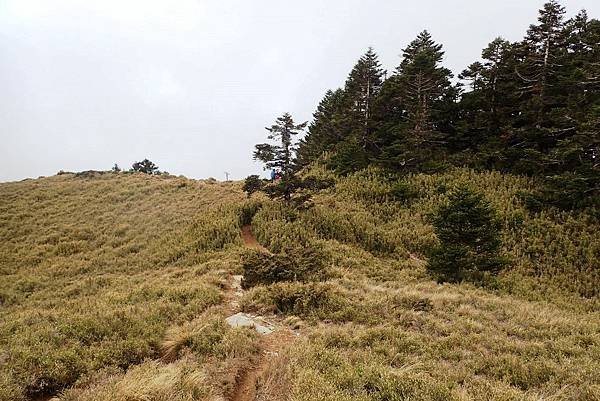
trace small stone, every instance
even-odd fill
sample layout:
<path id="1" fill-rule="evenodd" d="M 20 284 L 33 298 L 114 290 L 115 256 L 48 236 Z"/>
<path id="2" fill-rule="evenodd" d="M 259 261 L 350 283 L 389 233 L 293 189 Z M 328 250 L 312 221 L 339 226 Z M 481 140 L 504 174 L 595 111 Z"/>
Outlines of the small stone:
<path id="1" fill-rule="evenodd" d="M 232 282 L 231 286 L 233 290 L 242 290 L 241 284 L 243 277 L 242 275 L 233 275 L 232 278 Z"/>
<path id="2" fill-rule="evenodd" d="M 273 332 L 272 328 L 260 323 L 260 319 L 256 317 L 241 312 L 225 318 L 226 322 L 232 327 L 252 327 L 259 333 L 265 335 L 269 334 Z"/>

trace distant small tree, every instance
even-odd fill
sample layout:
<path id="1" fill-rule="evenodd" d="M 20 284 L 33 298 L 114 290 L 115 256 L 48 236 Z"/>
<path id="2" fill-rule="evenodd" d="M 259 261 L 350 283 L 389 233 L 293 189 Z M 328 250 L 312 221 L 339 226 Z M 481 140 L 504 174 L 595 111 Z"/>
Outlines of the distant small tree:
<path id="1" fill-rule="evenodd" d="M 136 172 L 141 172 L 147 174 L 159 174 L 158 165 L 157 167 L 154 163 L 147 159 L 145 159 L 139 162 L 135 162 L 132 166 L 132 170 Z"/>
<path id="2" fill-rule="evenodd" d="M 121 172 L 121 168 L 119 167 L 117 163 L 115 163 L 111 170 L 111 171 L 116 173 Z"/>
<path id="3" fill-rule="evenodd" d="M 265 184 L 263 180 L 260 179 L 258 175 L 250 175 L 245 179 L 243 187 L 243 191 L 246 192 L 247 196 L 249 197 L 254 193 L 262 190 Z"/>
<path id="4" fill-rule="evenodd" d="M 440 242 L 432 251 L 427 267 L 428 271 L 434 275 L 438 281 L 459 282 L 464 280 L 479 281 L 487 274 L 497 274 L 506 262 L 500 254 L 501 240 L 500 236 L 501 224 L 495 211 L 482 195 L 463 187 L 458 189 L 450 194 L 449 203 L 439 208 L 433 219 L 435 232 Z"/>
<path id="5" fill-rule="evenodd" d="M 306 196 L 302 196 L 292 199 L 292 195 L 298 190 L 302 188 L 302 181 L 297 176 L 297 165 L 295 162 L 296 145 L 293 137 L 297 135 L 306 127 L 307 123 L 296 124 L 288 112 L 279 117 L 271 127 L 266 128 L 269 133 L 268 138 L 276 143 L 264 143 L 255 145 L 254 159 L 262 161 L 265 165 L 265 169 L 278 169 L 281 177 L 276 181 L 261 188 L 271 199 L 282 199 L 289 203 L 294 203 L 301 204 L 306 200 Z M 250 176 L 246 180 L 249 188 L 258 188 L 258 184 L 257 177 Z"/>

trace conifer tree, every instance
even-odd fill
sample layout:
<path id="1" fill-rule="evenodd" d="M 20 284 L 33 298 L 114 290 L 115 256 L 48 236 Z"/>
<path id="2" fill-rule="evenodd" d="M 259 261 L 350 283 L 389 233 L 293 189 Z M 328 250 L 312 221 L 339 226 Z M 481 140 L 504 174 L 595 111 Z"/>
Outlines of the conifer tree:
<path id="1" fill-rule="evenodd" d="M 367 52 L 361 57 L 350 73 L 345 85 L 345 99 L 348 116 L 349 130 L 357 137 L 364 148 L 370 145 L 372 127 L 373 106 L 376 98 L 381 88 L 382 82 L 383 71 L 377 55 L 370 46 Z"/>
<path id="2" fill-rule="evenodd" d="M 403 51 L 403 59 L 397 70 L 401 88 L 404 92 L 405 104 L 407 108 L 407 119 L 414 134 L 417 140 L 427 141 L 427 134 L 432 132 L 435 128 L 435 112 L 439 110 L 436 106 L 437 100 L 446 96 L 451 90 L 450 79 L 453 73 L 440 65 L 444 54 L 441 44 L 437 44 L 433 41 L 429 32 L 423 31 Z"/>
<path id="3" fill-rule="evenodd" d="M 328 90 L 313 114 L 313 121 L 309 124 L 307 134 L 304 138 L 300 140 L 298 149 L 297 162 L 300 166 L 304 166 L 320 157 L 324 152 L 333 151 L 338 143 L 343 139 L 341 128 L 341 110 L 344 98 L 344 92 L 341 88 L 334 91 Z"/>
<path id="4" fill-rule="evenodd" d="M 564 8 L 557 2 L 553 0 L 544 5 L 539 14 L 538 23 L 530 26 L 524 39 L 515 48 L 515 79 L 518 83 L 517 94 L 519 113 L 515 116 L 510 133 L 505 144 L 505 154 L 508 162 L 516 172 L 531 174 L 547 173 L 549 166 L 545 157 L 552 149 L 559 139 L 573 130 L 565 105 L 565 101 L 568 90 L 563 79 L 567 64 L 566 40 L 564 26 Z"/>
<path id="5" fill-rule="evenodd" d="M 403 59 L 394 76 L 387 81 L 382 95 L 394 100 L 397 106 L 390 111 L 401 115 L 389 117 L 400 122 L 394 126 L 388 128 L 380 133 L 383 152 L 380 159 L 386 166 L 397 168 L 424 168 L 424 164 L 434 159 L 440 152 L 450 133 L 451 119 L 450 114 L 457 92 L 450 81 L 452 74 L 447 68 L 440 66 L 444 53 L 440 44 L 436 44 L 427 31 L 423 31 L 403 50 Z"/>
<path id="6" fill-rule="evenodd" d="M 376 54 L 370 47 L 365 54 L 361 57 L 351 71 L 345 83 L 343 100 L 338 115 L 339 128 L 342 140 L 337 143 L 336 153 L 331 161 L 332 167 L 342 174 L 366 167 L 373 153 L 376 142 L 374 136 L 376 123 L 374 117 L 374 106 L 382 85 L 384 72 Z M 338 149 L 343 153 L 343 157 L 337 157 Z M 351 165 L 346 162 L 352 160 Z"/>
<path id="7" fill-rule="evenodd" d="M 253 159 L 262 161 L 265 165 L 266 169 L 278 169 L 281 175 L 280 180 L 272 185 L 263 187 L 266 193 L 273 198 L 281 198 L 288 202 L 292 199 L 292 194 L 301 187 L 301 182 L 296 176 L 296 165 L 294 161 L 296 148 L 293 137 L 297 135 L 306 127 L 307 123 L 296 124 L 289 113 L 284 113 L 282 116 L 277 118 L 275 123 L 270 127 L 265 128 L 269 132 L 268 139 L 277 142 L 274 144 L 268 143 L 256 144 Z"/>
<path id="8" fill-rule="evenodd" d="M 433 218 L 433 225 L 440 244 L 433 249 L 428 262 L 427 268 L 439 281 L 458 282 L 465 280 L 479 281 L 486 273 L 495 274 L 500 270 L 505 262 L 500 255 L 501 240 L 500 235 L 500 221 L 490 204 L 480 195 L 464 187 L 456 190 L 450 194 L 448 204 L 441 207 Z"/>
<path id="9" fill-rule="evenodd" d="M 502 147 L 502 135 L 511 126 L 514 116 L 518 114 L 516 91 L 517 83 L 514 76 L 515 63 L 514 62 L 513 45 L 501 38 L 495 38 L 482 52 L 482 61 L 473 63 L 459 75 L 459 79 L 469 82 L 469 90 L 462 94 L 459 106 L 460 110 L 459 135 L 457 134 L 458 150 L 463 151 L 467 150 L 476 153 L 477 161 L 472 161 L 474 164 L 489 168 L 502 168 L 501 159 L 499 152 Z"/>
<path id="10" fill-rule="evenodd" d="M 535 123 L 540 125 L 544 116 L 544 106 L 553 104 L 552 89 L 559 78 L 561 62 L 565 54 L 564 16 L 565 10 L 557 1 L 553 0 L 543 5 L 538 18 L 539 25 L 531 25 L 524 40 L 521 45 L 525 53 L 523 63 L 517 69 L 517 74 L 523 83 L 521 90 L 532 94 L 532 104 L 535 114 Z"/>
<path id="11" fill-rule="evenodd" d="M 132 171 L 139 172 L 152 175 L 155 174 L 159 174 L 158 165 L 157 167 L 154 163 L 147 159 L 141 160 L 143 161 L 133 163 L 132 167 Z"/>
<path id="12" fill-rule="evenodd" d="M 542 195 L 544 201 L 559 207 L 568 209 L 590 206 L 600 206 L 600 61 L 600 21 L 587 19 L 587 12 L 583 11 L 565 23 L 567 49 L 569 57 L 564 61 L 564 73 L 562 77 L 566 100 L 564 102 L 568 111 L 569 125 L 557 139 L 557 143 L 546 159 L 552 173 L 547 175 L 547 187 Z"/>

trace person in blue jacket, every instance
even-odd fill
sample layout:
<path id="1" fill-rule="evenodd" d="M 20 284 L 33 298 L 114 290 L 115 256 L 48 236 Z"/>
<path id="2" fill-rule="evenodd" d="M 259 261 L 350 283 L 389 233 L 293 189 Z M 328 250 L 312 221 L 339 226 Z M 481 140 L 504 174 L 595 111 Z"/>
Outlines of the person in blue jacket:
<path id="1" fill-rule="evenodd" d="M 273 169 L 271 171 L 271 181 L 274 181 L 276 177 L 276 171 L 277 170 Z"/>

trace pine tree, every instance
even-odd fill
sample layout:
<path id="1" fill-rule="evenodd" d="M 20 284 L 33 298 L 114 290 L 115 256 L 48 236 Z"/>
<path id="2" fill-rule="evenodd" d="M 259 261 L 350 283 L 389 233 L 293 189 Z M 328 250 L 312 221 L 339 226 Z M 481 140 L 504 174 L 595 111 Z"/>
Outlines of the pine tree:
<path id="1" fill-rule="evenodd" d="M 518 114 L 517 101 L 515 94 L 517 83 L 514 76 L 514 62 L 513 45 L 501 38 L 496 38 L 482 52 L 482 62 L 476 62 L 472 64 L 459 75 L 459 79 L 469 82 L 469 91 L 462 94 L 460 102 L 460 134 L 457 138 L 458 150 L 462 151 L 469 150 L 477 154 L 477 160 L 473 163 L 489 168 L 502 168 L 499 152 L 502 146 L 502 135 L 511 126 L 514 116 Z"/>
<path id="2" fill-rule="evenodd" d="M 565 209 L 577 208 L 589 206 L 600 206 L 600 61 L 600 21 L 588 19 L 586 12 L 582 11 L 565 24 L 567 48 L 569 56 L 565 64 L 564 86 L 569 88 L 566 92 L 566 107 L 573 129 L 566 132 L 559 138 L 557 144 L 547 158 L 551 164 L 553 174 L 549 174 L 546 180 L 547 186 L 542 195 L 543 201 Z"/>
<path id="3" fill-rule="evenodd" d="M 373 127 L 373 105 L 382 85 L 382 81 L 383 71 L 377 55 L 370 46 L 367 52 L 361 57 L 350 73 L 345 85 L 346 109 L 349 118 L 347 122 L 351 131 L 359 140 L 359 141 L 365 149 L 370 145 L 372 140 L 371 135 Z"/>
<path id="4" fill-rule="evenodd" d="M 565 106 L 565 101 L 568 90 L 564 76 L 568 62 L 567 58 L 564 15 L 566 10 L 554 0 L 545 4 L 538 17 L 538 23 L 530 26 L 524 39 L 515 47 L 515 79 L 519 84 L 517 88 L 519 114 L 515 117 L 510 134 L 507 138 L 505 154 L 509 163 L 516 172 L 531 174 L 546 173 L 552 166 L 545 157 L 552 149 L 560 138 L 572 132 L 573 128 Z"/>
<path id="5" fill-rule="evenodd" d="M 316 111 L 313 114 L 313 120 L 308 127 L 307 135 L 299 142 L 297 162 L 300 166 L 304 166 L 318 159 L 325 152 L 333 151 L 338 143 L 343 139 L 340 124 L 341 114 L 341 110 L 344 98 L 344 92 L 341 88 L 335 91 L 328 90 L 319 104 Z"/>
<path id="6" fill-rule="evenodd" d="M 531 25 L 524 40 L 521 45 L 525 51 L 523 63 L 517 69 L 517 74 L 524 84 L 521 89 L 532 94 L 532 104 L 535 114 L 535 123 L 540 126 L 544 116 L 545 106 L 553 104 L 552 90 L 559 78 L 561 62 L 565 54 L 564 18 L 565 10 L 557 1 L 553 0 L 544 5 L 538 18 L 539 25 Z"/>
<path id="7" fill-rule="evenodd" d="M 338 172 L 349 172 L 366 167 L 375 149 L 375 140 L 374 135 L 376 123 L 374 116 L 374 106 L 382 85 L 383 70 L 376 54 L 370 47 L 367 52 L 361 57 L 351 71 L 345 83 L 342 103 L 338 115 L 339 130 L 342 140 L 338 142 L 335 148 L 335 153 L 329 164 Z M 343 153 L 343 157 L 338 157 L 338 150 Z M 355 154 L 348 154 L 349 150 Z M 351 165 L 346 162 L 352 160 Z"/>
<path id="8" fill-rule="evenodd" d="M 514 67 L 511 63 L 511 43 L 501 38 L 495 38 L 482 52 L 483 62 L 475 62 L 459 75 L 459 79 L 471 81 L 471 92 L 463 96 L 463 100 L 470 95 L 475 98 L 482 113 L 481 119 L 487 122 L 485 130 L 491 132 L 497 132 L 512 109 L 510 105 L 511 96 L 510 92 L 514 89 L 512 84 Z"/>
<path id="9" fill-rule="evenodd" d="M 433 218 L 434 229 L 440 244 L 433 249 L 428 262 L 427 269 L 440 281 L 459 282 L 465 280 L 480 281 L 486 273 L 495 274 L 500 270 L 505 262 L 500 255 L 501 240 L 500 235 L 500 221 L 492 207 L 481 195 L 463 187 L 456 190 L 450 194 L 448 204 L 441 207 Z"/>
<path id="10" fill-rule="evenodd" d="M 277 118 L 275 124 L 265 129 L 269 132 L 268 139 L 275 141 L 276 144 L 263 143 L 255 145 L 254 159 L 262 161 L 267 169 L 278 169 L 281 175 L 281 179 L 273 185 L 263 188 L 271 198 L 281 198 L 288 202 L 290 201 L 294 192 L 301 187 L 301 184 L 296 176 L 296 165 L 294 161 L 296 151 L 293 137 L 297 135 L 306 127 L 307 123 L 296 124 L 289 113 L 284 113 L 282 116 Z"/>
<path id="11" fill-rule="evenodd" d="M 450 82 L 452 75 L 449 69 L 440 66 L 444 53 L 440 44 L 436 44 L 427 31 L 423 31 L 403 50 L 403 59 L 394 76 L 387 81 L 381 95 L 393 100 L 394 106 L 387 112 L 398 113 L 387 118 L 398 120 L 398 124 L 381 131 L 379 136 L 383 152 L 379 160 L 390 168 L 413 168 L 426 169 L 425 164 L 439 156 L 452 130 L 452 112 L 454 101 L 457 95 L 457 90 Z"/>
<path id="12" fill-rule="evenodd" d="M 152 175 L 155 174 L 159 174 L 158 165 L 157 167 L 154 163 L 147 159 L 141 160 L 143 161 L 133 163 L 132 167 L 132 171 L 139 172 Z"/>
<path id="13" fill-rule="evenodd" d="M 440 66 L 444 54 L 441 44 L 436 44 L 427 31 L 423 31 L 417 37 L 403 52 L 403 60 L 397 70 L 401 88 L 404 92 L 405 104 L 407 108 L 407 118 L 418 141 L 426 141 L 427 134 L 432 132 L 435 128 L 436 101 L 449 93 L 451 88 L 450 80 L 452 75 L 449 69 Z"/>

